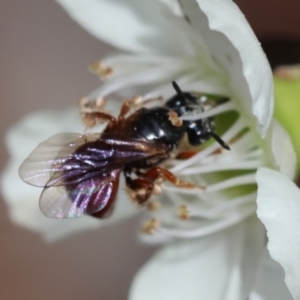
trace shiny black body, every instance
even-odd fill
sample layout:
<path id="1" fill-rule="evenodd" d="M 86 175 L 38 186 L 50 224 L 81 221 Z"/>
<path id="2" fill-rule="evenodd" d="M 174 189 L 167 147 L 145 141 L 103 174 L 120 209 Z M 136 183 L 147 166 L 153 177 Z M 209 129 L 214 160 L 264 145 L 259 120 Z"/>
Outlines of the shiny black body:
<path id="1" fill-rule="evenodd" d="M 171 123 L 169 115 L 172 110 L 167 107 L 156 107 L 152 108 L 141 108 L 138 112 L 138 116 L 132 124 L 133 128 L 132 139 L 145 140 L 154 143 L 164 144 L 167 152 L 169 152 L 175 149 L 179 142 L 183 137 L 186 130 L 186 126 L 180 126 L 176 127 Z"/>

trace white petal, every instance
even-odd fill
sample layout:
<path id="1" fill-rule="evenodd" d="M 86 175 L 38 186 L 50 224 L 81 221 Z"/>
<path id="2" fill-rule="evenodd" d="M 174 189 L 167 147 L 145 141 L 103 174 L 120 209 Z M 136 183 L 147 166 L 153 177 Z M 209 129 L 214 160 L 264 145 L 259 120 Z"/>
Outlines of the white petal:
<path id="1" fill-rule="evenodd" d="M 252 110 L 258 121 L 262 135 L 265 135 L 272 117 L 273 109 L 273 85 L 272 74 L 267 60 L 258 41 L 245 18 L 236 5 L 230 0 L 180 0 L 185 14 L 187 15 L 193 26 L 204 38 L 213 56 L 217 62 L 221 64 L 231 80 L 231 85 L 233 92 L 233 96 L 242 101 L 245 111 L 247 112 Z"/>
<path id="2" fill-rule="evenodd" d="M 266 250 L 261 260 L 256 278 L 256 283 L 254 288 L 248 300 L 291 300 L 293 299 L 284 282 L 284 272 L 282 268 L 278 263 L 271 259 L 267 250 Z"/>
<path id="3" fill-rule="evenodd" d="M 273 120 L 271 136 L 271 143 L 270 148 L 272 149 L 272 153 L 275 161 L 275 163 L 281 173 L 291 179 L 295 178 L 296 166 L 296 154 L 291 140 L 288 134 L 284 128 L 280 124 L 280 123 L 275 120 Z"/>
<path id="4" fill-rule="evenodd" d="M 269 239 L 268 249 L 272 258 L 281 264 L 285 271 L 285 281 L 294 299 L 300 299 L 300 211 L 300 192 L 296 185 L 286 177 L 278 172 L 266 168 L 262 168 L 258 170 L 256 177 L 258 185 L 258 193 L 257 202 L 258 206 L 257 215 L 264 224 L 267 230 L 267 234 Z"/>
<path id="5" fill-rule="evenodd" d="M 203 59 L 196 59 L 194 55 L 190 55 L 184 52 L 179 55 L 167 55 L 155 54 L 133 55 L 123 54 L 109 56 L 102 60 L 105 65 L 113 70 L 112 77 L 89 95 L 91 98 L 96 97 L 105 97 L 109 94 L 116 93 L 126 97 L 132 97 L 132 95 L 154 93 L 161 96 L 160 92 L 168 90 L 168 97 L 174 96 L 174 89 L 170 82 L 176 79 L 176 82 L 186 90 L 204 91 L 208 93 L 227 95 L 231 93 L 231 91 L 227 84 L 227 80 L 220 70 L 219 74 L 214 68 L 215 63 L 210 63 L 204 58 L 209 56 L 205 49 L 199 46 L 196 53 Z M 197 68 L 194 67 L 197 62 Z M 174 26 L 178 23 L 174 22 Z M 180 31 L 179 27 L 176 31 Z"/>
<path id="6" fill-rule="evenodd" d="M 179 240 L 166 246 L 155 255 L 139 272 L 133 282 L 129 299 L 132 300 L 164 300 L 168 299 L 177 300 L 187 299 L 192 300 L 206 299 L 213 300 L 239 300 L 248 298 L 254 279 L 254 275 L 258 262 L 260 256 L 263 250 L 264 230 L 260 222 L 254 217 L 238 225 L 213 235 L 204 238 L 198 239 Z"/>
<path id="7" fill-rule="evenodd" d="M 65 0 L 57 0 L 66 10 L 74 20 L 75 20 L 89 32 L 98 38 L 122 50 L 136 52 L 154 52 L 170 54 L 177 53 L 181 46 L 176 33 L 172 34 L 173 24 L 167 20 L 162 12 L 163 9 L 167 9 L 167 7 L 158 1 L 136 0 Z"/>
<path id="8" fill-rule="evenodd" d="M 8 207 L 11 220 L 15 223 L 26 228 L 42 234 L 45 239 L 49 241 L 53 241 L 61 238 L 69 234 L 78 232 L 108 224 L 128 217 L 138 211 L 130 202 L 122 189 L 120 191 L 115 210 L 111 218 L 102 222 L 100 220 L 90 217 L 86 217 L 70 220 L 53 220 L 45 217 L 39 210 L 38 199 L 42 189 L 27 185 L 18 177 L 18 169 L 23 161 L 36 146 L 42 141 L 57 133 L 64 132 L 83 132 L 83 127 L 80 121 L 79 115 L 77 110 L 73 109 L 59 112 L 55 111 L 44 111 L 27 116 L 7 132 L 6 141 L 8 149 L 11 157 L 1 177 L 1 190 Z"/>

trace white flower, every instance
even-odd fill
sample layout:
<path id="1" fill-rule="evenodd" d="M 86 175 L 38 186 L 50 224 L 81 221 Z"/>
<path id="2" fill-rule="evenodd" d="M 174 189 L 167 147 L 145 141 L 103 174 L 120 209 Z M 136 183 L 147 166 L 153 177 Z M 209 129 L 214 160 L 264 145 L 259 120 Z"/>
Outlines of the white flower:
<path id="1" fill-rule="evenodd" d="M 218 115 L 222 112 L 237 111 L 221 138 L 230 144 L 231 151 L 219 151 L 219 144 L 213 143 L 191 158 L 182 162 L 174 161 L 171 169 L 176 175 L 185 176 L 189 181 L 206 186 L 206 191 L 181 189 L 165 184 L 161 208 L 147 217 L 156 219 L 151 229 L 157 229 L 154 235 L 141 237 L 147 242 L 169 242 L 144 267 L 135 278 L 129 299 L 191 299 L 287 299 L 292 298 L 283 282 L 283 273 L 279 265 L 269 257 L 265 249 L 265 230 L 255 215 L 257 198 L 259 216 L 267 228 L 269 240 L 268 248 L 272 257 L 282 265 L 286 273 L 286 283 L 295 300 L 300 298 L 299 278 L 299 215 L 300 209 L 299 192 L 289 179 L 294 177 L 295 156 L 288 136 L 278 123 L 272 122 L 273 98 L 272 74 L 259 44 L 241 12 L 231 0 L 181 0 L 179 6 L 175 1 L 117 0 L 61 0 L 59 1 L 76 20 L 94 35 L 131 54 L 120 54 L 105 58 L 97 71 L 101 76 L 112 75 L 99 89 L 92 93 L 90 97 L 106 97 L 115 92 L 125 95 L 145 94 L 149 97 L 160 94 L 166 99 L 174 93 L 170 87 L 170 82 L 175 79 L 184 91 L 198 91 L 228 96 L 232 100 L 197 116 Z M 48 238 L 55 237 L 52 226 L 62 226 L 55 220 L 47 224 L 40 221 L 41 217 L 27 206 L 38 191 L 24 186 L 16 191 L 12 188 L 17 180 L 10 175 L 35 145 L 49 136 L 40 136 L 39 125 L 46 121 L 43 113 L 35 117 L 30 117 L 14 128 L 8 136 L 8 143 L 12 159 L 2 181 L 3 191 L 12 209 L 11 214 L 15 221 L 29 228 L 43 232 Z M 50 125 L 53 118 L 49 112 L 48 135 L 68 130 L 67 124 L 72 124 L 72 132 L 76 122 L 72 113 L 63 113 Z M 131 215 L 135 210 L 123 199 L 119 199 L 117 209 L 112 220 Z M 71 221 L 82 229 L 98 226 L 99 222 L 91 219 L 76 220 Z M 24 152 L 16 148 L 16 138 L 23 137 Z M 225 177 L 215 172 L 236 170 Z M 275 285 L 270 289 L 266 282 L 271 280 Z M 258 185 L 258 197 L 255 192 L 256 181 Z M 65 115 L 69 115 L 74 119 L 65 120 Z M 267 136 L 266 140 L 262 141 L 260 136 Z M 70 228 L 63 227 L 66 233 Z M 271 123 L 272 129 L 267 131 Z"/>

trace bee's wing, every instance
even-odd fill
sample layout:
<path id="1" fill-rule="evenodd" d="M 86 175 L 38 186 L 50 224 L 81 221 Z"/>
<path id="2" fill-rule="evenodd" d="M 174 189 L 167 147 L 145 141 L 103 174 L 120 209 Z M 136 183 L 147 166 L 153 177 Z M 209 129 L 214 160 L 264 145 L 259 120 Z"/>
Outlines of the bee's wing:
<path id="1" fill-rule="evenodd" d="M 19 171 L 20 177 L 26 182 L 34 186 L 45 187 L 40 199 L 40 209 L 46 216 L 54 218 L 67 218 L 76 217 L 87 214 L 102 218 L 108 215 L 112 208 L 117 191 L 120 173 L 125 166 L 135 161 L 164 154 L 164 150 L 161 146 L 142 141 L 137 141 L 118 136 L 101 136 L 93 133 L 84 135 L 66 133 L 55 135 L 39 145 L 22 164 Z"/>
<path id="2" fill-rule="evenodd" d="M 45 187 L 40 198 L 40 209 L 47 217 L 54 218 L 68 218 L 79 217 L 85 214 L 92 215 L 99 218 L 107 217 L 111 212 L 113 208 L 115 198 L 117 193 L 119 181 L 120 169 L 116 169 L 104 174 L 100 174 L 94 177 L 76 184 L 61 186 L 55 186 Z"/>
<path id="3" fill-rule="evenodd" d="M 59 178 L 59 174 L 69 171 L 65 168 L 70 168 L 73 173 L 77 173 L 75 164 L 73 167 L 65 163 L 74 155 L 74 151 L 79 147 L 88 141 L 96 140 L 101 135 L 90 133 L 92 134 L 82 135 L 74 133 L 61 133 L 63 134 L 58 134 L 51 137 L 37 146 L 37 147 L 22 164 L 19 169 L 19 176 L 27 183 L 34 186 L 43 187 L 47 185 L 51 178 L 58 178 L 54 181 L 59 185 L 64 183 Z"/>
<path id="4" fill-rule="evenodd" d="M 142 141 L 131 140 L 123 137 L 105 137 L 92 133 L 83 135 L 66 133 L 56 135 L 50 138 L 38 146 L 23 163 L 19 170 L 20 177 L 27 183 L 39 187 L 46 187 L 75 184 L 97 177 L 102 173 L 110 170 L 121 169 L 126 165 L 145 158 L 158 155 L 164 151 L 161 146 Z"/>

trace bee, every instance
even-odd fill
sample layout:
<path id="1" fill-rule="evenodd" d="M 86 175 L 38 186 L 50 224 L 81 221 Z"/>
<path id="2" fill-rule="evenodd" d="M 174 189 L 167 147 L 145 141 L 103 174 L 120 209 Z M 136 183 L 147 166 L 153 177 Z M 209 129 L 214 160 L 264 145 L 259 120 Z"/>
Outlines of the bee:
<path id="1" fill-rule="evenodd" d="M 28 184 L 44 188 L 40 198 L 40 209 L 47 216 L 53 218 L 65 218 L 78 217 L 86 214 L 98 218 L 106 218 L 112 213 L 119 185 L 120 175 L 123 171 L 128 192 L 131 198 L 140 205 L 144 205 L 154 192 L 156 180 L 161 179 L 166 180 L 177 186 L 188 188 L 195 186 L 193 184 L 180 180 L 168 170 L 158 166 L 163 162 L 177 149 L 180 142 L 186 133 L 189 144 L 195 146 L 200 145 L 212 137 L 225 149 L 229 149 L 228 145 L 213 131 L 215 126 L 213 117 L 204 118 L 196 120 L 181 120 L 180 116 L 190 115 L 208 110 L 217 105 L 215 101 L 210 99 L 208 95 L 202 95 L 189 92 L 182 92 L 176 82 L 172 82 L 176 94 L 163 105 L 150 108 L 142 107 L 129 114 L 132 104 L 129 100 L 124 102 L 117 119 L 103 111 L 91 111 L 87 113 L 88 119 L 103 120 L 108 122 L 102 133 L 88 133 L 83 135 L 72 133 L 57 134 L 39 145 L 22 164 L 19 170 L 20 177 Z M 183 152 L 182 158 L 188 158 Z"/>

